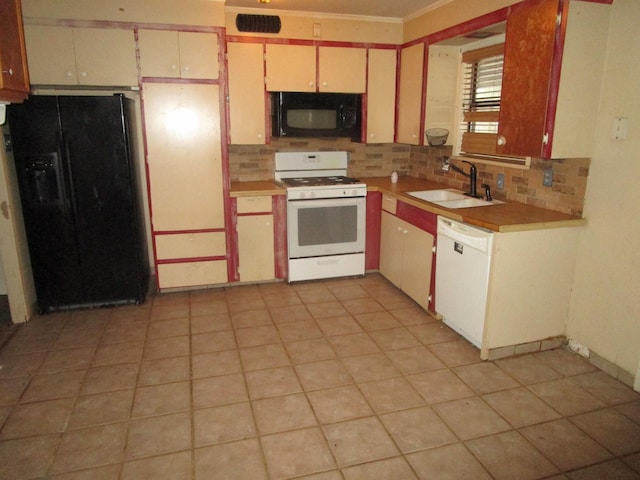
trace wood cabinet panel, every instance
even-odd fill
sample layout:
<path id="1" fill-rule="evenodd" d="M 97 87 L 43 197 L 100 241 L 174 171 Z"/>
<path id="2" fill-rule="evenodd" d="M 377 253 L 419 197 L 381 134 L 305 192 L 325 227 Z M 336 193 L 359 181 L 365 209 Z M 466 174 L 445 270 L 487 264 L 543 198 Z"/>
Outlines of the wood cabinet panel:
<path id="1" fill-rule="evenodd" d="M 264 75 L 264 53 L 262 44 L 237 43 L 231 42 L 227 44 L 228 56 L 229 98 L 230 128 L 230 144 L 264 144 L 266 140 L 266 114 Z"/>
<path id="2" fill-rule="evenodd" d="M 272 196 L 253 196 L 251 197 L 241 197 L 237 198 L 237 211 L 239 214 L 250 213 L 257 213 L 261 212 L 264 213 L 273 211 L 272 202 Z"/>
<path id="3" fill-rule="evenodd" d="M 30 74 L 32 83 L 38 85 L 42 84 L 63 85 L 77 84 L 77 78 L 73 40 L 73 30 L 69 28 L 46 26 L 38 26 L 26 25 L 25 30 L 26 42 Z"/>
<path id="4" fill-rule="evenodd" d="M 20 101 L 27 97 L 29 90 L 29 78 L 22 20 L 21 4 L 19 0 L 3 0 L 0 4 L 0 99 L 10 101 Z"/>

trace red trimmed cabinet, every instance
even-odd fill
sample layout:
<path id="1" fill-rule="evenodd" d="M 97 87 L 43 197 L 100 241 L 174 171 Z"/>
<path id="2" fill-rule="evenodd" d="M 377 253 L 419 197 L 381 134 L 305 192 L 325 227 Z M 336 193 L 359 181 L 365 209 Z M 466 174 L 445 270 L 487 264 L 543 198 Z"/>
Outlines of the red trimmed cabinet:
<path id="1" fill-rule="evenodd" d="M 596 124 L 599 93 L 603 71 L 605 49 L 601 47 L 606 41 L 609 24 L 610 7 L 607 3 L 573 0 L 527 0 L 511 7 L 508 13 L 497 154 L 552 158 L 587 157 L 592 155 Z"/>
<path id="2" fill-rule="evenodd" d="M 393 197 L 382 194 L 382 209 L 380 227 L 380 251 L 379 272 L 426 310 L 435 311 L 435 297 L 433 277 L 435 272 L 434 267 L 435 253 L 434 249 L 437 223 L 437 216 L 397 200 Z"/>

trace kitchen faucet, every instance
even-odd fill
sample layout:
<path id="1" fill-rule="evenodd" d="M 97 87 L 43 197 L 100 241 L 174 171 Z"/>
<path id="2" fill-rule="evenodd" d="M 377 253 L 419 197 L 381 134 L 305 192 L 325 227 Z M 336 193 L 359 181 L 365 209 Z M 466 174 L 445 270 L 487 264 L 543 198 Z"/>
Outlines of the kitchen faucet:
<path id="1" fill-rule="evenodd" d="M 470 165 L 470 169 L 469 173 L 466 172 L 461 168 L 449 162 L 449 157 L 443 157 L 443 170 L 449 171 L 449 167 L 450 168 L 470 179 L 469 191 L 464 193 L 465 195 L 470 196 L 476 198 L 482 198 L 482 195 L 478 195 L 477 190 L 477 170 L 476 165 L 468 161 L 463 160 L 462 162 Z"/>

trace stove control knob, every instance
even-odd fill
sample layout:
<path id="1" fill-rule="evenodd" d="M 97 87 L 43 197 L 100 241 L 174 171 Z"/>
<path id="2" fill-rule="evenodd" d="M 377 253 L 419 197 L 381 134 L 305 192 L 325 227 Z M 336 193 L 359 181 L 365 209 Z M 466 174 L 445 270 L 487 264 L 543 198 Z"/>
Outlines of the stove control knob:
<path id="1" fill-rule="evenodd" d="M 315 198 L 316 197 L 316 193 L 312 191 L 312 192 L 309 193 L 309 197 L 311 198 Z"/>
<path id="2" fill-rule="evenodd" d="M 300 192 L 299 191 L 298 196 L 300 199 L 304 199 L 306 195 L 305 196 L 305 192 Z"/>
<path id="3" fill-rule="evenodd" d="M 358 191 L 355 189 L 353 190 L 352 191 L 352 196 L 357 196 Z"/>

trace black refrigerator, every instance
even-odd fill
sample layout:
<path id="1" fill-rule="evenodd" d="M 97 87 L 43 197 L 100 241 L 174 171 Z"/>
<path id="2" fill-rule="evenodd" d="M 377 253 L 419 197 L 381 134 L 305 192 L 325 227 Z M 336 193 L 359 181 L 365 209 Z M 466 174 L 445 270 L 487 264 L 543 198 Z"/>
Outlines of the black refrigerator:
<path id="1" fill-rule="evenodd" d="M 79 308 L 90 308 L 145 302 L 149 270 L 142 210 L 129 128 L 135 102 L 121 95 L 105 96 L 41 96 L 33 95 L 22 104 L 9 105 L 7 114 L 17 172 L 28 245 L 40 313 Z"/>

